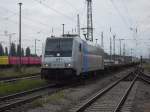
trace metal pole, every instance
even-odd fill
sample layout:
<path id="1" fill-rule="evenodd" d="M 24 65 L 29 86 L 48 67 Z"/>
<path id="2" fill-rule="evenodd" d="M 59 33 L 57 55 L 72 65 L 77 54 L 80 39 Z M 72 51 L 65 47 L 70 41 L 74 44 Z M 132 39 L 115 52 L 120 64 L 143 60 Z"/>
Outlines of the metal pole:
<path id="1" fill-rule="evenodd" d="M 77 24 L 78 34 L 80 38 L 80 17 L 78 13 L 77 18 Z"/>
<path id="2" fill-rule="evenodd" d="M 125 48 L 125 42 L 124 45 L 123 52 L 124 60 L 124 64 L 125 62 L 125 53 L 126 55 Z"/>
<path id="3" fill-rule="evenodd" d="M 104 44 L 103 40 L 104 36 L 102 31 L 101 34 L 101 46 L 104 50 Z"/>
<path id="4" fill-rule="evenodd" d="M 64 37 L 64 31 L 65 33 L 64 28 L 65 24 L 62 24 L 63 28 L 63 34 L 62 34 Z"/>
<path id="5" fill-rule="evenodd" d="M 114 34 L 113 36 L 113 43 L 114 47 L 113 45 L 113 50 L 114 54 L 113 52 L 114 56 L 114 60 L 115 62 L 115 57 L 116 59 L 115 54 L 115 40 L 116 36 Z"/>
<path id="6" fill-rule="evenodd" d="M 11 56 L 11 34 L 9 34 L 9 56 Z"/>
<path id="7" fill-rule="evenodd" d="M 141 55 L 140 59 L 141 57 L 140 61 L 141 65 L 142 68 L 143 62 L 143 57 Z"/>
<path id="8" fill-rule="evenodd" d="M 110 36 L 110 62 L 112 59 L 112 41 Z"/>
<path id="9" fill-rule="evenodd" d="M 132 63 L 132 58 L 133 50 L 131 47 L 131 61 Z"/>
<path id="10" fill-rule="evenodd" d="M 37 39 L 35 39 L 35 56 L 37 56 L 37 41 L 41 41 Z"/>
<path id="11" fill-rule="evenodd" d="M 90 19 L 89 10 L 89 1 L 87 0 L 87 38 L 89 41 L 89 35 L 90 31 L 89 33 L 90 26 L 89 23 L 90 25 L 89 17 Z"/>
<path id="12" fill-rule="evenodd" d="M 112 33 L 111 30 L 111 26 L 110 28 L 110 62 L 112 59 L 112 46 L 111 33 Z"/>
<path id="13" fill-rule="evenodd" d="M 35 40 L 35 57 L 36 55 L 36 38 Z"/>
<path id="14" fill-rule="evenodd" d="M 93 42 L 93 24 L 92 11 L 92 0 L 86 0 L 87 2 L 87 38 L 88 40 Z"/>
<path id="15" fill-rule="evenodd" d="M 121 39 L 119 39 L 120 45 L 120 57 L 122 53 L 121 48 Z"/>
<path id="16" fill-rule="evenodd" d="M 94 39 L 96 40 L 96 45 L 98 40 L 98 39 Z"/>
<path id="17" fill-rule="evenodd" d="M 53 35 L 54 31 L 54 30 L 52 27 L 52 32 L 51 37 L 55 36 Z"/>
<path id="18" fill-rule="evenodd" d="M 22 3 L 19 3 L 19 48 L 20 46 L 19 51 L 19 67 L 21 70 L 21 9 Z"/>

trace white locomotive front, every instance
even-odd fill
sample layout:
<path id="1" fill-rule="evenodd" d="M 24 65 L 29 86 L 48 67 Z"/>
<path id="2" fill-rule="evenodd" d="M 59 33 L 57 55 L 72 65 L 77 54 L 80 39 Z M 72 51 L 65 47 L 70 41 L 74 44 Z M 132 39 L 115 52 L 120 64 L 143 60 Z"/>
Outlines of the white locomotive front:
<path id="1" fill-rule="evenodd" d="M 45 46 L 43 52 L 42 58 L 42 62 L 41 77 L 48 80 L 61 79 L 65 79 L 70 78 L 81 75 L 81 73 L 82 73 L 104 69 L 103 58 L 103 50 L 99 48 L 101 47 L 91 45 L 86 42 L 78 37 L 73 37 L 75 38 L 47 38 Z"/>

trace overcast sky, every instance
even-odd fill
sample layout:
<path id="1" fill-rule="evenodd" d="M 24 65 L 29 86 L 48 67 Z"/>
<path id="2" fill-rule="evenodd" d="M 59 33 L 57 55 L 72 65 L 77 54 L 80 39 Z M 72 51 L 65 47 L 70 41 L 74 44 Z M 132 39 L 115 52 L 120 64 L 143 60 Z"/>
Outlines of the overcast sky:
<path id="1" fill-rule="evenodd" d="M 23 3 L 22 8 L 22 42 L 24 49 L 29 45 L 32 49 L 33 54 L 34 52 L 34 39 L 38 39 L 42 41 L 37 42 L 38 48 L 38 54 L 41 54 L 42 43 L 45 41 L 46 37 L 51 36 L 53 27 L 53 34 L 59 36 L 62 34 L 62 24 L 65 24 L 65 29 L 66 33 L 70 32 L 71 33 L 73 28 L 74 30 L 77 25 L 76 19 L 77 14 L 80 14 L 81 23 L 81 27 L 86 27 L 86 0 L 0 0 L 0 41 L 6 46 L 8 46 L 8 36 L 4 36 L 4 32 L 13 33 L 17 33 L 12 36 L 12 41 L 18 44 L 18 14 L 19 8 L 18 3 L 21 2 Z M 122 43 L 125 43 L 126 47 L 126 54 L 131 55 L 131 48 L 135 49 L 134 51 L 134 55 L 138 56 L 142 55 L 148 57 L 150 52 L 148 49 L 150 46 L 150 31 L 149 33 L 150 27 L 150 4 L 149 0 L 93 0 L 93 14 L 94 34 L 94 38 L 99 40 L 97 41 L 101 44 L 100 39 L 101 32 L 104 32 L 104 47 L 107 52 L 109 52 L 109 45 L 110 41 L 109 40 L 112 35 L 115 34 L 117 39 L 121 39 L 125 38 L 126 40 Z M 116 41 L 116 53 L 119 53 L 119 43 L 120 42 Z M 135 28 L 139 29 L 137 35 L 136 33 Z M 112 28 L 112 32 L 110 34 L 110 27 Z M 136 40 L 133 39 L 138 39 Z"/>

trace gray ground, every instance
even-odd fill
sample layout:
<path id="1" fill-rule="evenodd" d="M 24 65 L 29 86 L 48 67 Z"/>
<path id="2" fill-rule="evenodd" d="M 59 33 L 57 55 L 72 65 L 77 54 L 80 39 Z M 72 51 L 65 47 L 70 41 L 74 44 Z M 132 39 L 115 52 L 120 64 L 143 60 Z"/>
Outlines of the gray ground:
<path id="1" fill-rule="evenodd" d="M 55 94 L 50 96 L 46 96 L 39 100 L 37 100 L 33 102 L 20 107 L 20 108 L 15 109 L 13 110 L 12 108 L 11 112 L 66 112 L 70 109 L 72 108 L 81 101 L 85 100 L 86 99 L 94 93 L 101 89 L 107 85 L 111 83 L 123 75 L 124 74 L 116 74 L 114 75 L 110 75 L 104 78 L 99 79 L 94 81 L 88 82 L 86 82 L 80 86 L 64 90 Z M 145 83 L 141 81 L 139 81 L 136 88 L 136 95 L 132 95 L 135 97 L 133 98 L 129 98 L 130 101 L 131 99 L 135 102 L 131 104 L 133 107 L 132 112 L 150 112 L 150 85 Z"/>
<path id="2" fill-rule="evenodd" d="M 148 84 L 142 81 L 140 81 L 138 85 L 138 87 L 134 101 L 132 112 L 150 112 L 150 84 Z"/>
<path id="3" fill-rule="evenodd" d="M 111 83 L 123 75 L 126 75 L 124 74 L 120 74 L 122 75 L 117 74 L 115 75 L 111 75 L 108 77 L 106 77 L 102 79 L 100 79 L 92 83 L 83 85 L 78 87 L 68 89 L 63 91 L 61 94 L 63 94 L 59 99 L 55 99 L 54 97 L 50 98 L 50 101 L 48 97 L 47 99 L 49 100 L 48 103 L 42 105 L 42 107 L 40 107 L 33 109 L 28 110 L 27 112 L 61 112 L 59 111 L 63 112 L 66 112 L 71 108 L 73 107 L 81 101 L 82 101 L 88 98 L 88 96 L 90 96 L 94 93 L 101 89 L 107 85 Z M 57 96 L 56 96 L 55 97 L 59 97 Z M 124 71 L 123 73 L 125 73 Z M 46 98 L 45 99 L 46 101 Z"/>

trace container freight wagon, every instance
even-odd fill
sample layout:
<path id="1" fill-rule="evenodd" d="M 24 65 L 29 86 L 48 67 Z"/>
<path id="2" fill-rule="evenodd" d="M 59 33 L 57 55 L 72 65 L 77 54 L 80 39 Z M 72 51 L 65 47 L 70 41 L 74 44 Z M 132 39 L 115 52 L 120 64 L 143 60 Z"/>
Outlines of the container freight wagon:
<path id="1" fill-rule="evenodd" d="M 0 65 L 9 65 L 9 60 L 8 56 L 0 56 Z"/>
<path id="2" fill-rule="evenodd" d="M 41 58 L 39 57 L 21 57 L 21 64 L 26 65 L 40 65 L 41 63 Z M 16 65 L 20 63 L 20 58 L 18 57 L 10 57 L 9 60 L 9 64 L 12 65 Z"/>
<path id="3" fill-rule="evenodd" d="M 0 56 L 0 66 L 7 66 L 16 65 L 20 63 L 20 58 L 19 57 L 15 57 L 11 56 L 12 57 L 4 56 Z M 24 65 L 41 65 L 41 58 L 39 57 L 21 57 L 21 64 Z"/>

